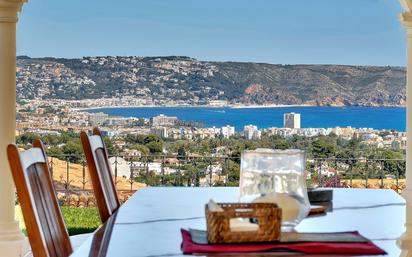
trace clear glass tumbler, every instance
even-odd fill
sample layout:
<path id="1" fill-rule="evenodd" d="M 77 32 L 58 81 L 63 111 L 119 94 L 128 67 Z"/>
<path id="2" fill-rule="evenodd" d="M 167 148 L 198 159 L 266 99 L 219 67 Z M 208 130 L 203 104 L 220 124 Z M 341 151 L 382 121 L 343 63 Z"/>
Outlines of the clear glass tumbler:
<path id="1" fill-rule="evenodd" d="M 305 165 L 306 167 L 306 156 L 304 151 L 300 150 L 277 150 L 258 148 L 260 149 L 243 151 L 241 158 L 240 191 L 240 202 L 273 202 L 278 204 L 282 209 L 282 231 L 288 231 L 294 228 L 301 220 L 307 216 L 310 210 L 310 205 L 307 193 Z"/>

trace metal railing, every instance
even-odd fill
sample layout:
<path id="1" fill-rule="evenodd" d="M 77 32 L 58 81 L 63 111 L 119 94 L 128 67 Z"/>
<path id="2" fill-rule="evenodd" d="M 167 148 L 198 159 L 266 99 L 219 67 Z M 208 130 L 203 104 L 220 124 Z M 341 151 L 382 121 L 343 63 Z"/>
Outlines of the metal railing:
<path id="1" fill-rule="evenodd" d="M 372 159 L 360 158 L 356 159 L 330 158 L 321 159 L 316 159 L 308 160 L 307 167 L 307 171 L 315 177 L 311 179 L 312 183 L 318 186 L 323 187 L 374 188 L 390 188 L 400 193 L 405 186 L 405 180 L 406 161 L 403 159 Z"/>
<path id="2" fill-rule="evenodd" d="M 110 161 L 114 175 L 116 187 L 120 194 L 133 192 L 144 186 L 237 186 L 239 182 L 240 159 L 224 156 L 143 156 L 137 157 L 111 156 Z M 405 184 L 404 178 L 405 174 L 405 160 L 399 159 L 367 159 L 363 158 L 353 159 L 331 158 L 316 158 L 307 160 L 307 181 L 309 186 L 330 187 L 384 188 L 390 188 L 398 192 L 404 188 Z M 58 192 L 66 194 L 91 192 L 91 183 L 88 177 L 87 165 L 83 156 L 75 155 L 50 155 L 49 163 L 56 186 Z"/>

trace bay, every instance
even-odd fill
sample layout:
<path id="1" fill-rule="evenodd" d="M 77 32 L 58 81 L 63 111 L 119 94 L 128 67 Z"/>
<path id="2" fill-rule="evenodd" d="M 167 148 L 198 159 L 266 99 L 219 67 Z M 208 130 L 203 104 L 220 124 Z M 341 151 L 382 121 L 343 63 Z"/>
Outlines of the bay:
<path id="1" fill-rule="evenodd" d="M 113 116 L 149 118 L 162 114 L 169 116 L 175 116 L 184 121 L 199 121 L 206 127 L 210 127 L 214 126 L 219 127 L 227 125 L 235 126 L 236 131 L 242 131 L 244 126 L 250 124 L 256 125 L 260 128 L 277 127 L 283 127 L 283 113 L 294 112 L 301 114 L 301 128 L 328 128 L 337 126 L 342 127 L 350 126 L 358 128 L 390 129 L 392 130 L 405 131 L 406 125 L 406 109 L 401 107 L 279 107 L 257 108 L 234 108 L 224 107 L 220 108 L 210 107 L 120 107 L 118 108 L 106 108 L 90 109 L 86 111 L 92 113 L 103 112 Z"/>

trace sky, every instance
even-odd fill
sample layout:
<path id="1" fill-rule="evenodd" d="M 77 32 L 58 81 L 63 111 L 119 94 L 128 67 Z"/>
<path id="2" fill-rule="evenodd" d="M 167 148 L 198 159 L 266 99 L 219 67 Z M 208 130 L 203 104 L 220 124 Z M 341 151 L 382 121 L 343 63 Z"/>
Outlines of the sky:
<path id="1" fill-rule="evenodd" d="M 179 55 L 192 57 L 201 60 L 259 62 L 279 64 L 335 64 L 397 66 L 406 66 L 406 35 L 398 17 L 402 10 L 398 0 L 205 0 L 30 0 L 23 8 L 18 25 L 17 38 L 17 54 L 33 57 L 57 57 L 76 58 L 86 56 L 116 55 L 125 56 L 160 56 Z"/>

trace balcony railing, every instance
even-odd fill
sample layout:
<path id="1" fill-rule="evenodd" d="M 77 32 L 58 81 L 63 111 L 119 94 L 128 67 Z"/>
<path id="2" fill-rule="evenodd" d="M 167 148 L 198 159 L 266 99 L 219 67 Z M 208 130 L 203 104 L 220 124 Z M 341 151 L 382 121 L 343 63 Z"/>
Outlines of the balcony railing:
<path id="1" fill-rule="evenodd" d="M 143 156 L 137 157 L 111 156 L 110 161 L 114 173 L 115 183 L 121 200 L 126 200 L 130 195 L 141 187 L 150 186 L 180 186 L 184 187 L 199 186 L 237 186 L 239 181 L 240 158 L 235 158 L 223 156 Z M 316 158 L 307 160 L 307 180 L 308 186 L 329 187 L 374 188 L 385 188 L 392 189 L 399 193 L 405 186 L 405 159 L 366 159 Z M 83 156 L 75 155 L 50 155 L 49 162 L 59 198 L 64 199 L 69 203 L 72 199 L 67 199 L 68 196 L 76 195 L 78 203 L 81 197 L 85 198 L 92 197 L 92 188 L 87 169 L 87 165 Z M 82 199 L 83 202 L 93 201 Z"/>
<path id="2" fill-rule="evenodd" d="M 315 184 L 321 187 L 341 187 L 374 188 L 390 188 L 398 192 L 400 192 L 405 186 L 405 179 L 406 161 L 403 159 L 371 159 L 361 158 L 357 159 L 329 158 L 316 158 L 314 159 L 309 159 L 307 165 L 307 170 L 315 177 L 311 179 Z"/>

